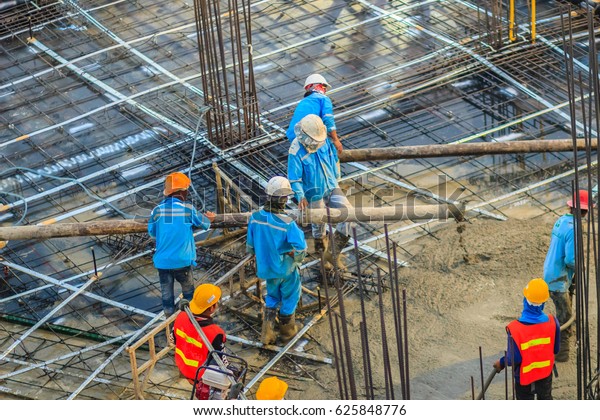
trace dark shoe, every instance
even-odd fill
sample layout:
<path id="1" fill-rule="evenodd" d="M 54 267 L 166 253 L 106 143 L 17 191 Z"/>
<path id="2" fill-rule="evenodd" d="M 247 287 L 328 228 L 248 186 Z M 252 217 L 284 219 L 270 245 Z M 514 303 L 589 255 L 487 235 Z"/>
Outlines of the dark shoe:
<path id="1" fill-rule="evenodd" d="M 323 238 L 314 238 L 314 246 L 315 252 L 318 256 L 319 255 L 321 251 L 325 251 L 325 246 Z"/>
<path id="2" fill-rule="evenodd" d="M 281 315 L 280 313 L 279 317 L 280 323 L 279 330 L 282 340 L 286 343 L 292 339 L 297 333 L 299 328 L 295 321 L 295 314 L 287 315 Z"/>
<path id="3" fill-rule="evenodd" d="M 275 329 L 276 320 L 277 314 L 277 310 L 274 308 L 265 308 L 263 316 L 262 328 L 261 335 L 261 342 L 266 345 L 274 344 L 276 342 L 277 336 Z"/>

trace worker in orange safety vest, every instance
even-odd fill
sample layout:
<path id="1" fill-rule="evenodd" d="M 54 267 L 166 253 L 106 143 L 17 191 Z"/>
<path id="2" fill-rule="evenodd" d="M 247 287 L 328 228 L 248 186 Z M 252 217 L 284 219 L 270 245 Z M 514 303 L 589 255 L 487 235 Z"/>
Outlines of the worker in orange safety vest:
<path id="1" fill-rule="evenodd" d="M 175 361 L 181 373 L 193 384 L 199 367 L 206 363 L 209 350 L 189 318 L 188 313 L 182 311 L 175 320 L 173 329 L 175 344 Z M 211 284 L 201 284 L 195 289 L 193 297 L 189 304 L 190 309 L 214 350 L 223 352 L 226 339 L 225 331 L 214 322 L 213 316 L 217 310 L 219 300 L 221 296 L 221 290 L 218 286 Z M 207 399 L 208 386 L 200 383 L 195 393 L 198 399 Z M 223 363 L 228 366 L 228 360 L 223 356 Z M 197 377 L 201 378 L 204 372 L 202 368 Z M 217 364 L 214 360 L 208 364 Z"/>
<path id="2" fill-rule="evenodd" d="M 559 353 L 560 343 L 560 326 L 558 320 L 553 315 L 549 316 L 543 312 L 544 304 L 549 298 L 548 286 L 543 279 L 538 278 L 530 281 L 524 289 L 523 310 L 520 317 L 507 325 L 506 329 L 508 336 L 508 347 L 506 356 L 496 361 L 493 366 L 498 373 L 506 366 L 513 366 L 513 373 L 515 385 L 515 396 L 517 400 L 528 400 L 539 399 L 552 400 L 552 373 L 555 361 L 555 354 Z"/>

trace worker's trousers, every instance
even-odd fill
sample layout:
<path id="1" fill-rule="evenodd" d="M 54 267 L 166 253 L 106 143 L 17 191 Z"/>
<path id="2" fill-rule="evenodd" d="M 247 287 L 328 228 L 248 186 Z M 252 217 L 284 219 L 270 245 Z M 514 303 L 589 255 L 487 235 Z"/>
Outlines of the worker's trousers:
<path id="1" fill-rule="evenodd" d="M 174 299 L 175 301 L 174 284 L 176 280 L 180 285 L 182 290 L 183 298 L 189 301 L 193 300 L 194 286 L 191 267 L 182 267 L 184 268 L 172 269 L 158 269 L 160 283 L 161 287 L 162 301 L 163 309 L 166 317 L 170 317 L 175 311 Z"/>
<path id="2" fill-rule="evenodd" d="M 551 291 L 550 295 L 555 306 L 556 312 L 556 316 L 561 326 L 565 325 L 570 318 L 572 317 L 573 313 L 571 299 L 569 292 L 559 292 Z M 567 339 L 570 335 L 572 328 L 570 327 L 561 332 L 561 339 Z"/>
<path id="3" fill-rule="evenodd" d="M 266 279 L 267 293 L 265 300 L 266 309 L 277 309 L 278 306 L 280 315 L 289 315 L 294 314 L 301 295 L 301 283 L 300 274 L 298 269 L 294 269 L 288 277 L 279 279 Z"/>
<path id="4" fill-rule="evenodd" d="M 309 203 L 309 208 L 314 209 L 321 209 L 327 207 L 339 209 L 343 209 L 345 208 L 350 209 L 353 207 L 340 188 L 336 188 L 332 190 L 321 199 Z M 336 229 L 337 231 L 345 236 L 351 236 L 352 227 L 354 226 L 354 222 L 343 222 L 337 224 Z M 323 238 L 327 224 L 312 224 L 312 230 L 313 238 Z"/>
<path id="5" fill-rule="evenodd" d="M 517 400 L 531 400 L 536 399 L 536 394 L 538 400 L 552 400 L 552 373 L 547 377 L 536 381 L 531 384 L 523 386 L 518 383 L 515 383 L 515 396 Z"/>

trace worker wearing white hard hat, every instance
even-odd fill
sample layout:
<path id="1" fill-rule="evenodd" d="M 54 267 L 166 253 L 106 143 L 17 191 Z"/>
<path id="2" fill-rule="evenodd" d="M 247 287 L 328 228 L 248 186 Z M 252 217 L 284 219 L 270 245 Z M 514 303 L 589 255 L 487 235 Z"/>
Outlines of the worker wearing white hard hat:
<path id="1" fill-rule="evenodd" d="M 258 278 L 266 280 L 267 290 L 261 336 L 261 341 L 265 344 L 274 344 L 279 336 L 285 343 L 297 334 L 298 328 L 295 319 L 295 313 L 301 294 L 301 282 L 299 266 L 306 254 L 306 243 L 303 231 L 299 228 L 294 220 L 285 214 L 285 208 L 288 198 L 294 193 L 287 178 L 280 176 L 275 176 L 269 181 L 266 187 L 267 200 L 263 208 L 253 213 L 249 220 L 247 235 L 247 251 L 255 255 Z M 279 318 L 279 335 L 276 331 L 276 322 Z"/>
<path id="2" fill-rule="evenodd" d="M 337 152 L 331 141 L 327 136 L 326 128 L 320 117 L 314 114 L 309 114 L 297 123 L 295 127 L 296 136 L 289 149 L 288 162 L 288 176 L 300 210 L 305 208 L 318 209 L 327 206 L 332 208 L 345 209 L 353 207 L 339 187 L 338 180 L 340 175 Z M 337 260 L 338 268 L 345 268 L 339 252 L 347 245 L 352 227 L 352 223 L 343 222 L 337 224 L 333 239 L 326 248 L 324 241 L 325 225 L 313 224 L 312 231 L 316 252 L 324 251 L 324 257 L 327 262 L 334 264 L 333 254 L 337 252 Z"/>
<path id="3" fill-rule="evenodd" d="M 324 122 L 327 133 L 339 153 L 343 150 L 341 140 L 338 136 L 333 111 L 333 105 L 331 100 L 326 94 L 327 90 L 332 87 L 321 74 L 311 74 L 306 79 L 304 85 L 305 92 L 304 97 L 298 104 L 295 110 L 286 133 L 290 143 L 297 137 L 294 128 L 298 122 L 307 115 L 312 114 L 318 115 Z"/>

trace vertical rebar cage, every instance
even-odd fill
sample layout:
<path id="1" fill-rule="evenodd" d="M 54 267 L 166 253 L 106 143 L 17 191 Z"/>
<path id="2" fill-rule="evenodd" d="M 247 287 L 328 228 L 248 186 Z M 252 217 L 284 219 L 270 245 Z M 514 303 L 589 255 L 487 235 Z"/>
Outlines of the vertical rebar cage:
<path id="1" fill-rule="evenodd" d="M 260 123 L 252 60 L 252 48 L 250 0 L 195 0 L 194 3 L 198 42 L 199 57 L 205 105 L 211 107 L 206 116 L 206 121 L 209 139 L 214 144 L 220 147 L 229 147 L 243 142 L 257 135 Z"/>

